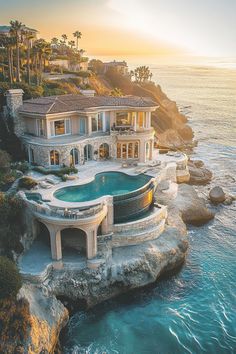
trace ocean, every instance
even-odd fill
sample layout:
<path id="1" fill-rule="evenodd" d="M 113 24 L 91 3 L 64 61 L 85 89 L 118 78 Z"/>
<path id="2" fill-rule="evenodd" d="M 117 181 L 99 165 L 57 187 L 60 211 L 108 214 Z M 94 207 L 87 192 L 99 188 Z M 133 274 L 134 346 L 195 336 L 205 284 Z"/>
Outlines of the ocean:
<path id="1" fill-rule="evenodd" d="M 203 227 L 189 227 L 188 234 L 190 245 L 186 261 L 182 268 L 176 275 L 156 283 L 154 286 L 103 303 L 90 310 L 76 313 L 71 319 L 67 328 L 64 345 L 64 353 L 123 354 L 177 354 L 194 353 L 221 354 L 236 353 L 236 203 L 229 206 L 215 206 L 216 215 L 215 219 Z M 191 126 L 194 130 L 198 143 L 192 158 L 202 159 L 215 175 L 209 187 L 198 187 L 199 194 L 207 194 L 210 186 L 221 185 L 228 193 L 236 193 L 236 61 L 219 60 L 212 64 L 208 62 L 189 64 L 160 63 L 150 59 L 150 67 L 153 73 L 153 80 L 159 84 L 171 99 L 176 101 L 181 111 L 187 115 Z M 130 67 L 136 64 L 131 62 Z"/>

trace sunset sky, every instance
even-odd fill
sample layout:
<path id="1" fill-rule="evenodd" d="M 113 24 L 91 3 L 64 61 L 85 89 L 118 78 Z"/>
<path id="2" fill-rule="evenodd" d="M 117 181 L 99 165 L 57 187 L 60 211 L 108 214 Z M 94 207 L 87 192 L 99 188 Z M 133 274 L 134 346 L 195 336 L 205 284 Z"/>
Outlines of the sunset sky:
<path id="1" fill-rule="evenodd" d="M 48 39 L 65 33 L 69 35 L 79 29 L 83 35 L 80 45 L 91 55 L 127 55 L 131 54 L 138 55 L 175 55 L 189 54 L 207 56 L 236 56 L 236 0 L 66 0 L 0 0 L 0 24 L 8 24 L 11 19 L 17 19 L 29 26 L 38 29 L 41 36 Z"/>

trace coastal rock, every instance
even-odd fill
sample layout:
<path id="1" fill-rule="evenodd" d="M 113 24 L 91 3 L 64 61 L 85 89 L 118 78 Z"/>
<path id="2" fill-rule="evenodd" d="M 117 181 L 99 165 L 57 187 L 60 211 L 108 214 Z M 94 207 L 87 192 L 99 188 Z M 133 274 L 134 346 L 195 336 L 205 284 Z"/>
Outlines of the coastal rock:
<path id="1" fill-rule="evenodd" d="M 31 326 L 27 340 L 24 346 L 24 353 L 31 354 L 50 353 L 54 353 L 55 346 L 57 345 L 60 332 L 67 322 L 69 318 L 67 310 L 60 301 L 58 301 L 54 295 L 48 295 L 42 288 L 34 286 L 33 284 L 24 283 L 24 284 L 20 291 L 20 297 L 26 298 L 29 302 L 31 318 Z"/>
<path id="2" fill-rule="evenodd" d="M 81 270 L 79 266 L 62 270 L 53 274 L 48 284 L 51 292 L 59 298 L 67 298 L 67 301 L 78 303 L 77 305 L 86 303 L 87 307 L 91 307 L 101 302 L 133 289 L 139 288 L 155 282 L 162 274 L 175 270 L 184 262 L 188 246 L 186 234 L 182 234 L 176 227 L 168 227 L 157 239 L 138 245 L 112 249 L 113 253 L 111 263 L 96 270 L 85 269 Z"/>
<path id="3" fill-rule="evenodd" d="M 205 185 L 211 181 L 212 177 L 212 172 L 206 168 L 203 162 L 199 160 L 193 161 L 194 160 L 189 160 L 188 163 L 188 165 L 190 176 L 189 184 L 194 185 Z"/>
<path id="4" fill-rule="evenodd" d="M 226 195 L 221 187 L 217 186 L 216 186 L 210 190 L 209 197 L 212 203 L 215 204 L 223 203 L 226 199 Z"/>
<path id="5" fill-rule="evenodd" d="M 155 194 L 156 201 L 160 203 L 168 206 L 168 212 L 175 209 L 175 214 L 177 214 L 176 210 L 178 210 L 184 223 L 198 226 L 202 225 L 206 223 L 210 220 L 214 218 L 214 213 L 206 207 L 206 203 L 204 199 L 199 197 L 197 193 L 193 187 L 189 185 L 185 184 L 178 185 L 178 190 L 177 195 L 174 199 L 168 198 L 164 194 L 159 191 Z"/>

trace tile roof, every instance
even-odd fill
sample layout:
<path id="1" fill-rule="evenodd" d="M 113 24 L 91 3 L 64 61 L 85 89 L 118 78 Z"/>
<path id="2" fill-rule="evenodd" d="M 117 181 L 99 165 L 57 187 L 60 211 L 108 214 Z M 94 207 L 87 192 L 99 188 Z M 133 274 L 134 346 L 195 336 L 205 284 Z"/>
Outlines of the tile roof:
<path id="1" fill-rule="evenodd" d="M 53 114 L 58 113 L 80 111 L 85 111 L 91 108 L 102 107 L 126 107 L 135 108 L 156 107 L 159 105 L 149 97 L 125 96 L 120 97 L 106 96 L 101 96 L 87 97 L 83 95 L 77 95 L 69 94 L 67 95 L 43 97 L 24 101 L 19 110 L 20 113 Z"/>

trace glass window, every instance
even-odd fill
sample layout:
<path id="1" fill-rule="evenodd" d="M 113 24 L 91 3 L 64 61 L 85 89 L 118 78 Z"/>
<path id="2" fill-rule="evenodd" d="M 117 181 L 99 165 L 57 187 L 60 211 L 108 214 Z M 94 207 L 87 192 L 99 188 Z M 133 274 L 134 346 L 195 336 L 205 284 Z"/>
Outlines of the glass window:
<path id="1" fill-rule="evenodd" d="M 103 126 L 102 122 L 103 118 L 103 114 L 101 113 L 99 113 L 98 116 L 98 131 L 101 131 Z"/>
<path id="2" fill-rule="evenodd" d="M 118 112 L 120 113 L 116 113 L 116 125 L 118 126 L 131 125 L 132 123 L 132 118 L 131 113 L 127 112 Z"/>
<path id="3" fill-rule="evenodd" d="M 133 158 L 133 143 L 129 143 L 128 146 L 128 158 Z"/>
<path id="4" fill-rule="evenodd" d="M 64 120 L 60 120 L 58 121 L 54 121 L 54 125 L 55 133 L 56 137 L 57 135 L 61 135 L 65 134 L 65 122 Z"/>
<path id="5" fill-rule="evenodd" d="M 125 159 L 127 158 L 127 144 L 122 144 L 122 158 Z"/>
<path id="6" fill-rule="evenodd" d="M 121 144 L 119 143 L 117 143 L 117 158 L 121 158 Z"/>
<path id="7" fill-rule="evenodd" d="M 92 132 L 93 132 L 97 131 L 97 118 L 96 117 L 92 117 Z"/>
<path id="8" fill-rule="evenodd" d="M 144 127 L 144 112 L 138 112 L 138 126 L 141 127 L 139 128 Z"/>
<path id="9" fill-rule="evenodd" d="M 59 152 L 55 150 L 51 150 L 53 151 L 50 151 L 50 164 L 56 166 L 54 165 L 59 165 Z"/>

